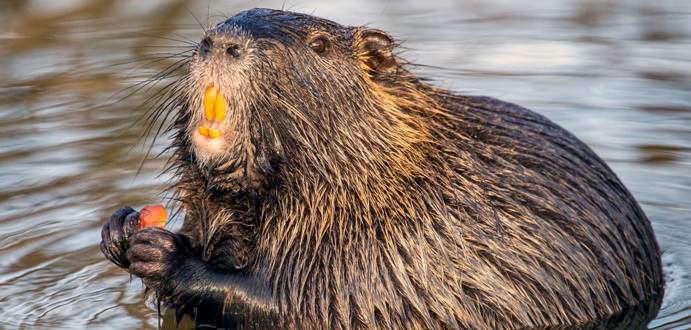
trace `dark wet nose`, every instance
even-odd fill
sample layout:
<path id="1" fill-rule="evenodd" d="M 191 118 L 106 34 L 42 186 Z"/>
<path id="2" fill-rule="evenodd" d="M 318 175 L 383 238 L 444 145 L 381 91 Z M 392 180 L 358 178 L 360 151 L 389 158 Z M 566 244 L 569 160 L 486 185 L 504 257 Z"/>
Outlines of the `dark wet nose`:
<path id="1" fill-rule="evenodd" d="M 232 40 L 224 40 L 224 38 L 219 38 L 205 37 L 202 41 L 199 47 L 199 53 L 202 59 L 206 59 L 213 54 L 220 53 L 222 52 L 227 58 L 232 59 L 236 59 L 240 58 L 244 54 L 244 50 L 242 46 L 239 42 Z"/>

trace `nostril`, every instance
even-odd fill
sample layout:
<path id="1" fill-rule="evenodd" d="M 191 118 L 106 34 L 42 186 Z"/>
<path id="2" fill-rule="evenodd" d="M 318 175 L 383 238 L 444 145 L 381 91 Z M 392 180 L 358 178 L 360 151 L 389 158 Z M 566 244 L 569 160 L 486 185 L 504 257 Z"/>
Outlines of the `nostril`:
<path id="1" fill-rule="evenodd" d="M 211 40 L 208 38 L 204 38 L 200 44 L 199 53 L 203 59 L 207 59 L 206 58 L 210 52 L 213 45 Z"/>
<path id="2" fill-rule="evenodd" d="M 240 45 L 232 44 L 230 45 L 228 45 L 226 49 L 226 55 L 236 58 L 240 57 L 241 55 L 241 50 L 239 46 Z"/>
<path id="3" fill-rule="evenodd" d="M 226 55 L 226 56 L 235 59 L 240 58 L 243 54 L 243 49 L 239 44 L 235 42 L 231 42 L 220 40 L 215 40 L 217 44 L 214 44 L 214 39 L 211 37 L 204 37 L 199 45 L 198 52 L 199 56 L 204 60 L 212 56 L 217 56 L 213 54 L 221 55 L 224 50 Z"/>

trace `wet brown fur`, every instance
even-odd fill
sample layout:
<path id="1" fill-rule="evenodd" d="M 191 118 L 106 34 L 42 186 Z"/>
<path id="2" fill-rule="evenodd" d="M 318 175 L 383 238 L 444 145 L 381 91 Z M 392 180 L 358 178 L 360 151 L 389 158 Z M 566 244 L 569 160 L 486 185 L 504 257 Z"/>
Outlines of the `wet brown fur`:
<path id="1" fill-rule="evenodd" d="M 581 323 L 615 314 L 662 296 L 660 252 L 647 219 L 633 198 L 604 162 L 574 136 L 547 119 L 524 108 L 490 98 L 457 95 L 428 85 L 408 72 L 404 62 L 393 54 L 393 43 L 385 33 L 363 27 L 348 27 L 307 15 L 279 11 L 255 10 L 241 14 L 206 33 L 208 38 L 232 37 L 248 47 L 234 77 L 219 77 L 224 67 L 209 68 L 197 53 L 191 60 L 191 70 L 174 91 L 180 105 L 175 123 L 172 167 L 179 179 L 174 186 L 186 216 L 181 234 L 209 266 L 217 270 L 243 274 L 268 286 L 271 296 L 258 305 L 277 314 L 284 327 L 323 329 L 424 329 L 447 328 L 485 329 L 518 328 Z M 190 125 L 197 113 L 206 79 L 215 79 L 231 106 L 236 129 L 226 159 L 201 161 L 190 141 Z M 319 55 L 308 47 L 315 35 L 328 39 L 327 51 Z M 229 312 L 234 299 L 232 289 L 223 303 L 223 318 L 234 318 Z M 652 318 L 660 304 L 658 299 L 648 316 Z"/>

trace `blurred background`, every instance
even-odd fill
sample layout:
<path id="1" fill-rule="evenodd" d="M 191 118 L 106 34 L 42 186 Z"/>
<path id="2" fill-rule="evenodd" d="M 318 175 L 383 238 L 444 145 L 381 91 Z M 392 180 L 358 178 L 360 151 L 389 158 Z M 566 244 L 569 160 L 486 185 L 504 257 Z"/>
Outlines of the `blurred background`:
<path id="1" fill-rule="evenodd" d="M 173 328 L 170 315 L 158 318 L 156 304 L 142 293 L 142 283 L 105 260 L 98 247 L 101 226 L 115 209 L 126 204 L 136 208 L 166 200 L 162 190 L 169 177 L 160 175 L 168 154 L 157 157 L 167 143 L 166 137 L 141 139 L 145 125 L 141 119 L 150 109 L 149 100 L 163 85 L 141 84 L 180 60 L 174 55 L 188 50 L 201 39 L 204 29 L 240 11 L 256 7 L 284 8 L 325 17 L 348 25 L 365 25 L 389 31 L 404 45 L 399 55 L 417 64 L 412 71 L 438 86 L 469 94 L 492 96 L 523 105 L 543 114 L 575 133 L 608 162 L 647 212 L 662 247 L 667 286 L 662 308 L 651 329 L 691 329 L 691 2 L 675 0 L 573 0 L 551 1 L 518 0 L 412 1 L 342 0 L 323 3 L 316 1 L 230 1 L 0 0 L 0 329 L 73 328 Z"/>

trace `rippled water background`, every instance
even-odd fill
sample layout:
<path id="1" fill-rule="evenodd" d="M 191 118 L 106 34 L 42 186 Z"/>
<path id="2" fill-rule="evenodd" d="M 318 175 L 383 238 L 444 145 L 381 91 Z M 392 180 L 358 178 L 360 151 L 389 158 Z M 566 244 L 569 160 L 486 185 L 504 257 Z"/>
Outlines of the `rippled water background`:
<path id="1" fill-rule="evenodd" d="M 172 328 L 170 316 L 159 320 L 155 304 L 142 293 L 141 283 L 105 260 L 99 250 L 100 228 L 109 215 L 121 205 L 140 206 L 162 201 L 161 190 L 168 177 L 160 176 L 166 157 L 153 157 L 164 148 L 166 138 L 158 139 L 147 156 L 149 139 L 142 143 L 143 122 L 137 121 L 149 108 L 140 106 L 157 91 L 138 84 L 175 62 L 165 56 L 184 51 L 188 41 L 199 42 L 204 27 L 243 10 L 258 6 L 281 8 L 284 1 L 34 1 L 0 1 L 0 329 L 83 328 Z M 651 220 L 663 249 L 667 288 L 662 308 L 651 329 L 691 329 L 691 2 L 683 0 L 591 0 L 537 1 L 528 0 L 406 1 L 347 0 L 322 3 L 315 1 L 286 1 L 286 7 L 353 25 L 365 24 L 389 31 L 406 45 L 402 57 L 422 65 L 413 71 L 432 80 L 435 85 L 473 94 L 490 95 L 527 106 L 568 128 L 595 149 L 609 164 L 638 199 Z"/>

